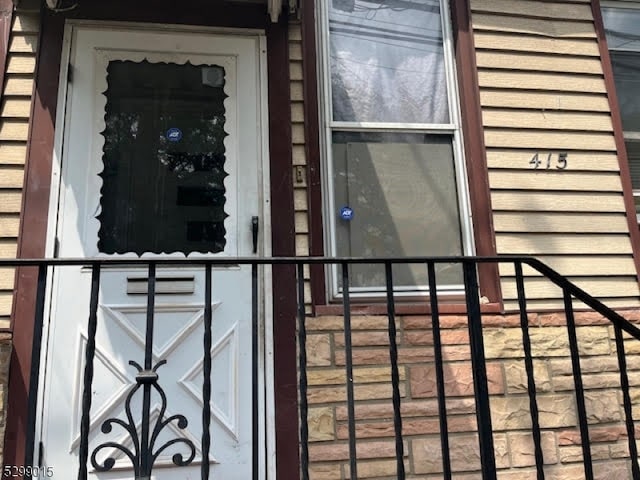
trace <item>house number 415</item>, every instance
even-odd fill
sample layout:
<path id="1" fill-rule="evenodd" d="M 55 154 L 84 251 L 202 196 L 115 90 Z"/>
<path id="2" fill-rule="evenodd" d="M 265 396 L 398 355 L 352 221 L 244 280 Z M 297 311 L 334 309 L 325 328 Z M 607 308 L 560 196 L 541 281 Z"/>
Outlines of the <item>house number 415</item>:
<path id="1" fill-rule="evenodd" d="M 556 169 L 562 170 L 566 169 L 568 164 L 567 159 L 568 155 L 567 152 L 551 153 L 546 154 L 546 159 L 545 154 L 541 154 L 536 152 L 531 159 L 529 163 L 535 169 L 541 168 L 550 169 L 554 164 Z"/>

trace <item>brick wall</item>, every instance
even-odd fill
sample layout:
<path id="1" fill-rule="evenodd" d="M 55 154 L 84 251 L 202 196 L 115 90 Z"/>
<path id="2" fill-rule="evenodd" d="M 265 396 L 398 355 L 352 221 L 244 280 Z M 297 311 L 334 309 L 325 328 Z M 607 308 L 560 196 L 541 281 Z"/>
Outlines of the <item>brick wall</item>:
<path id="1" fill-rule="evenodd" d="M 500 480 L 527 480 L 536 478 L 535 466 L 519 315 L 485 315 L 483 321 L 496 459 Z M 348 435 L 345 380 L 345 354 L 342 316 L 307 318 L 309 367 L 308 371 L 311 479 L 322 480 L 349 478 Z M 583 479 L 582 459 L 564 314 L 530 314 L 529 318 L 547 479 Z M 352 316 L 358 471 L 359 478 L 396 478 L 395 447 L 387 317 L 381 316 Z M 623 421 L 618 369 L 612 326 L 596 313 L 578 313 L 576 318 L 595 473 L 598 479 L 630 479 L 626 430 Z M 406 316 L 397 318 L 405 467 L 413 478 L 426 479 L 442 478 L 442 470 L 431 319 L 427 316 Z M 451 460 L 456 480 L 478 479 L 480 464 L 466 316 L 446 315 L 441 320 Z M 626 342 L 632 399 L 636 415 L 640 413 L 640 343 L 628 338 Z M 640 311 L 627 311 L 622 314 L 633 320 L 640 320 Z"/>

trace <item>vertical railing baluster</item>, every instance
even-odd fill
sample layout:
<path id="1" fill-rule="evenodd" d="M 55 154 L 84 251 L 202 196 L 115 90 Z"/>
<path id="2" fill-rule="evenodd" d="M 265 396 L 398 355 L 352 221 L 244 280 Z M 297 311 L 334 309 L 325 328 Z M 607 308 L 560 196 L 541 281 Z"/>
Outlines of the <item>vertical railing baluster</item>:
<path id="1" fill-rule="evenodd" d="M 482 475 L 483 480 L 496 480 L 496 470 L 488 384 L 476 259 L 462 258 L 463 270 Z M 135 479 L 150 479 L 154 459 L 152 447 L 157 431 L 152 433 L 150 424 L 152 387 L 162 392 L 153 375 L 162 362 L 153 367 L 153 344 L 157 262 L 151 261 L 148 266 L 144 368 L 131 361 L 139 370 L 136 388 L 131 390 L 131 397 L 141 385 L 143 389 L 141 432 L 141 440 L 133 439 L 137 460 L 132 460 Z M 585 480 L 594 480 L 592 453 L 590 446 L 589 429 L 572 293 L 613 322 L 621 322 L 620 317 L 552 271 L 546 273 L 547 277 L 562 288 L 576 398 Z M 96 259 L 87 259 L 92 271 L 81 406 L 78 480 L 87 480 L 94 368 L 102 262 Z M 46 289 L 49 263 L 29 261 L 28 265 L 38 264 L 38 271 L 28 403 L 27 408 L 25 466 L 34 466 L 38 390 Z M 534 367 L 523 272 L 523 259 L 514 261 L 518 300 L 537 475 L 538 480 L 545 479 L 544 464 Z M 434 347 L 434 357 L 444 480 L 450 480 L 452 475 L 450 460 L 444 369 L 435 266 L 433 260 L 424 257 L 427 266 Z M 385 259 L 386 292 L 397 471 L 397 479 L 405 479 L 405 474 L 395 301 L 393 289 L 393 259 Z M 342 275 L 347 411 L 348 419 L 349 479 L 357 480 L 357 447 L 349 266 L 349 261 L 341 258 Z M 309 480 L 308 382 L 307 377 L 307 339 L 304 282 L 304 264 L 297 261 L 297 299 L 299 358 L 301 476 L 303 480 Z M 211 420 L 212 274 L 213 261 L 205 262 L 204 348 L 202 397 L 203 401 L 202 461 L 201 480 L 208 480 L 210 475 L 209 454 L 211 446 L 210 424 Z M 260 469 L 259 440 L 260 399 L 259 374 L 259 267 L 257 263 L 251 265 L 252 285 L 252 389 L 253 480 L 259 478 Z M 615 323 L 614 329 L 632 476 L 633 480 L 640 480 L 640 472 L 623 332 Z M 101 464 L 93 463 L 95 471 L 108 471 L 113 465 L 111 457 Z M 128 429 L 128 425 L 115 419 L 107 419 L 103 424 L 103 430 L 116 423 Z M 104 448 L 120 447 L 113 442 L 106 442 L 93 452 Z M 136 437 L 135 426 L 127 409 L 132 430 L 131 436 Z M 633 337 L 638 334 L 634 328 L 623 325 Z M 53 263 L 50 265 L 73 265 L 77 263 Z M 31 480 L 32 476 L 26 471 L 23 478 Z M 172 420 L 181 423 L 179 415 Z"/>
<path id="2" fill-rule="evenodd" d="M 259 297 L 258 284 L 258 267 L 257 263 L 251 263 L 251 284 L 252 306 L 252 357 L 251 361 L 252 369 L 252 476 L 253 480 L 257 480 L 259 475 L 259 452 L 258 448 L 259 422 L 259 392 L 258 388 L 259 384 L 258 359 L 258 337 L 259 333 L 258 308 Z"/>
<path id="3" fill-rule="evenodd" d="M 302 480 L 309 480 L 309 444 L 308 421 L 308 401 L 307 397 L 308 389 L 307 379 L 306 320 L 306 316 L 304 290 L 304 264 L 298 262 L 297 267 L 297 297 L 298 329 L 299 368 L 300 416 L 301 465 Z"/>
<path id="4" fill-rule="evenodd" d="M 539 421 L 539 414 L 537 402 L 537 395 L 534 374 L 534 370 L 527 309 L 524 283 L 522 265 L 521 261 L 514 262 L 520 317 L 520 322 L 522 331 L 525 367 L 527 378 L 527 384 L 532 424 L 532 433 L 534 444 L 534 452 L 538 480 L 544 480 L 545 476 L 544 471 L 544 461 L 541 443 L 541 433 Z"/>
<path id="5" fill-rule="evenodd" d="M 117 425 L 127 431 L 132 445 L 130 449 L 122 443 L 107 440 L 95 447 L 91 455 L 91 464 L 96 472 L 108 472 L 116 465 L 116 457 L 111 455 L 101 461 L 97 460 L 102 451 L 115 449 L 128 457 L 133 467 L 133 477 L 138 480 L 150 480 L 155 459 L 168 447 L 178 444 L 184 445 L 189 451 L 186 457 L 183 453 L 177 453 L 172 456 L 173 463 L 177 466 L 185 466 L 191 464 L 196 454 L 196 448 L 193 441 L 185 437 L 173 438 L 154 450 L 155 443 L 162 431 L 172 423 L 177 428 L 183 430 L 188 426 L 188 419 L 183 415 L 173 415 L 167 418 L 165 417 L 167 398 L 165 391 L 159 384 L 157 371 L 159 367 L 167 363 L 165 359 L 160 360 L 154 367 L 154 349 L 153 351 L 157 261 L 147 262 L 148 270 L 146 297 L 146 316 L 144 350 L 144 367 L 134 360 L 129 360 L 129 364 L 137 370 L 136 383 L 129 388 L 124 407 L 127 420 L 117 417 L 108 418 L 102 421 L 101 429 L 102 433 L 109 434 L 112 430 L 113 425 Z M 142 392 L 142 402 L 140 420 L 140 434 L 131 408 L 132 400 L 141 388 Z M 151 426 L 151 412 L 152 388 L 156 393 L 161 403 L 157 420 Z M 92 310 L 97 307 L 97 296 L 92 301 Z M 90 423 L 87 417 L 87 429 Z M 88 349 L 95 350 L 95 345 Z M 95 338 L 95 326 L 93 335 Z"/>
<path id="6" fill-rule="evenodd" d="M 477 423 L 478 427 L 480 457 L 483 480 L 496 480 L 496 467 L 495 462 L 488 386 L 481 314 L 479 299 L 479 291 L 476 273 L 476 264 L 468 260 L 463 262 L 465 293 L 470 341 Z"/>
<path id="7" fill-rule="evenodd" d="M 625 421 L 628 439 L 629 453 L 633 480 L 640 480 L 640 468 L 638 464 L 638 452 L 635 435 L 635 426 L 633 418 L 632 407 L 629 391 L 629 381 L 627 371 L 627 366 L 624 342 L 622 329 L 614 325 L 617 358 L 619 366 L 621 387 L 623 398 L 623 406 L 625 414 Z"/>
<path id="8" fill-rule="evenodd" d="M 28 414 L 26 432 L 27 437 L 26 442 L 25 460 L 24 465 L 29 467 L 34 465 L 35 434 L 37 413 L 38 388 L 40 373 L 41 347 L 42 340 L 45 300 L 47 277 L 47 264 L 41 263 L 38 267 L 38 275 L 32 345 L 31 366 L 28 396 Z M 31 480 L 32 477 L 30 469 L 26 469 L 24 479 Z"/>
<path id="9" fill-rule="evenodd" d="M 212 360 L 211 356 L 212 342 L 212 263 L 205 263 L 204 320 L 203 357 L 203 389 L 202 436 L 202 449 L 201 480 L 208 480 L 210 471 L 209 459 L 210 445 L 211 440 L 210 433 L 211 411 L 211 376 Z"/>
<path id="10" fill-rule="evenodd" d="M 146 321 L 144 372 L 148 372 L 152 371 L 153 365 L 153 345 L 154 323 L 155 298 L 156 280 L 156 263 L 150 262 L 148 268 L 147 306 Z M 143 382 L 143 389 L 142 420 L 141 427 L 141 444 L 140 467 L 140 474 L 143 479 L 150 478 L 152 463 L 152 453 L 150 449 L 149 439 L 150 421 L 151 393 L 152 384 L 148 382 Z"/>
<path id="11" fill-rule="evenodd" d="M 566 289 L 563 289 L 564 301 L 571 358 L 576 396 L 578 418 L 581 437 L 581 442 L 585 475 L 585 480 L 592 480 L 594 478 L 589 436 L 585 401 L 580 362 L 576 328 L 571 295 Z"/>
<path id="12" fill-rule="evenodd" d="M 350 305 L 349 267 L 348 262 L 341 262 L 342 272 L 343 305 L 344 323 L 346 378 L 347 403 L 348 417 L 349 446 L 350 464 L 350 480 L 357 480 L 356 438 L 354 386 L 353 373 L 351 324 Z"/>
<path id="13" fill-rule="evenodd" d="M 434 262 L 428 262 L 427 266 L 428 270 L 428 277 L 433 338 L 434 344 L 434 357 L 436 373 L 436 381 L 441 443 L 441 448 L 444 480 L 451 480 L 452 476 L 449 446 L 448 425 L 446 405 L 445 382 L 444 377 L 443 358 L 439 317 L 439 310 L 437 294 L 437 286 Z"/>
<path id="14" fill-rule="evenodd" d="M 91 288 L 86 348 L 85 355 L 85 365 L 83 383 L 83 393 L 82 398 L 80 442 L 79 453 L 79 467 L 78 480 L 87 480 L 87 470 L 88 450 L 90 423 L 90 412 L 92 400 L 93 363 L 95 352 L 95 340 L 97 328 L 97 315 L 99 299 L 100 279 L 100 263 L 93 263 L 92 267 Z"/>
<path id="15" fill-rule="evenodd" d="M 389 339 L 389 351 L 391 367 L 392 393 L 392 397 L 394 416 L 395 442 L 397 469 L 397 479 L 401 480 L 405 480 L 404 455 L 404 449 L 402 433 L 402 426 L 401 403 L 399 385 L 398 356 L 398 350 L 396 336 L 397 335 L 395 321 L 395 305 L 393 287 L 392 264 L 388 260 L 385 264 L 386 291 L 387 299 L 388 331 Z"/>

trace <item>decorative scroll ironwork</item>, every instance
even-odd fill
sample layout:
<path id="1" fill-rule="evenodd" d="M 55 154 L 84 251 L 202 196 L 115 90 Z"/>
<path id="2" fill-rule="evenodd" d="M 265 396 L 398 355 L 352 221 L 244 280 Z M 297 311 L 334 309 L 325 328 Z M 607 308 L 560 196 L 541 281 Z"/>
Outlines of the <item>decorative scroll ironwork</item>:
<path id="1" fill-rule="evenodd" d="M 187 466 L 195 459 L 196 449 L 192 441 L 184 437 L 171 439 L 155 450 L 155 444 L 162 430 L 174 421 L 179 429 L 184 430 L 188 425 L 188 421 L 184 415 L 177 414 L 164 419 L 167 403 L 166 393 L 158 383 L 157 369 L 165 364 L 167 360 L 161 360 L 150 370 L 146 370 L 135 361 L 128 362 L 138 370 L 136 382 L 127 396 L 125 403 L 125 410 L 128 422 L 126 422 L 118 418 L 109 418 L 102 423 L 101 431 L 106 434 L 112 433 L 113 425 L 121 426 L 130 436 L 133 444 L 133 451 L 118 443 L 109 441 L 102 443 L 94 449 L 91 455 L 91 464 L 99 472 L 109 471 L 114 467 L 116 460 L 113 456 L 107 457 L 101 464 L 96 457 L 104 449 L 115 449 L 125 454 L 131 461 L 133 465 L 135 478 L 149 479 L 154 464 L 160 454 L 169 447 L 181 443 L 187 446 L 191 454 L 185 459 L 181 453 L 173 454 L 172 461 L 177 466 Z M 152 388 L 161 396 L 161 408 L 149 440 L 145 443 L 139 436 L 132 413 L 131 404 L 134 395 L 141 387 L 145 390 L 144 395 L 149 395 Z M 142 427 L 151 423 L 149 408 L 143 408 L 142 417 Z"/>
<path id="2" fill-rule="evenodd" d="M 196 452 L 195 443 L 184 437 L 173 438 L 157 448 L 155 444 L 164 428 L 173 423 L 182 431 L 188 426 L 188 419 L 183 415 L 173 415 L 165 419 L 167 400 L 166 394 L 158 382 L 159 377 L 157 371 L 161 366 L 167 363 L 164 359 L 153 365 L 153 349 L 156 273 L 156 263 L 150 262 L 148 266 L 146 327 L 144 367 L 131 359 L 128 363 L 137 369 L 136 383 L 131 389 L 125 401 L 125 410 L 127 421 L 113 417 L 102 422 L 101 431 L 105 434 L 111 433 L 114 425 L 120 426 L 128 433 L 133 445 L 133 450 L 113 441 L 106 441 L 96 447 L 90 457 L 92 466 L 99 472 L 110 471 L 115 465 L 117 459 L 110 455 L 100 463 L 97 458 L 98 454 L 105 449 L 115 449 L 128 457 L 133 465 L 135 480 L 149 480 L 154 465 L 159 455 L 168 448 L 178 444 L 183 444 L 188 448 L 189 454 L 186 460 L 180 452 L 173 455 L 172 460 L 176 466 L 187 466 L 194 460 Z M 91 377 L 93 368 L 92 363 L 95 347 L 93 343 L 87 347 L 87 360 L 84 393 L 87 399 L 83 404 L 83 418 L 85 426 L 81 435 L 81 447 L 79 480 L 86 480 L 86 461 L 88 442 L 88 421 L 90 406 Z M 133 396 L 142 388 L 142 409 L 140 435 L 138 434 L 131 407 Z M 95 337 L 96 310 L 98 301 L 98 285 L 92 289 L 90 324 L 91 339 Z M 159 414 L 152 429 L 151 410 L 151 402 L 152 388 L 160 396 L 161 406 Z M 99 283 L 99 266 L 95 265 L 94 283 Z M 203 429 L 208 432 L 208 425 L 203 425 Z"/>
<path id="3" fill-rule="evenodd" d="M 538 273 L 562 290 L 573 378 L 585 478 L 594 479 L 589 428 L 573 302 L 580 302 L 608 320 L 614 330 L 622 400 L 628 445 L 631 479 L 640 480 L 640 476 L 629 378 L 625 356 L 625 344 L 632 338 L 640 342 L 640 329 L 620 315 L 535 258 L 519 256 L 490 257 L 321 258 L 308 257 L 184 259 L 170 258 L 162 259 L 163 266 L 205 265 L 206 303 L 205 322 L 211 323 L 211 267 L 231 263 L 251 266 L 253 383 L 252 398 L 253 433 L 252 444 L 252 479 L 259 479 L 259 396 L 257 375 L 258 319 L 258 267 L 264 265 L 279 267 L 282 273 L 292 266 L 296 268 L 297 303 L 299 344 L 299 366 L 300 478 L 309 479 L 308 391 L 306 347 L 305 267 L 313 265 L 338 265 L 342 267 L 344 291 L 342 315 L 345 319 L 345 383 L 353 382 L 352 365 L 353 361 L 350 291 L 352 287 L 349 270 L 353 265 L 369 263 L 384 267 L 386 277 L 387 311 L 396 450 L 397 479 L 405 479 L 402 424 L 396 344 L 393 264 L 424 264 L 428 274 L 428 303 L 432 326 L 442 457 L 443 478 L 450 478 L 452 470 L 446 402 L 436 264 L 461 263 L 464 273 L 465 301 L 474 386 L 474 402 L 477 416 L 480 462 L 484 479 L 496 479 L 494 447 L 483 335 L 483 312 L 479 303 L 478 267 L 483 264 L 511 264 L 514 270 L 523 346 L 523 356 L 531 418 L 531 429 L 537 478 L 544 478 L 546 465 L 543 453 L 534 366 L 535 357 L 531 347 L 524 266 Z M 148 265 L 147 332 L 144 368 L 133 361 L 128 362 L 139 371 L 126 400 L 126 419 L 111 418 L 102 423 L 102 433 L 110 434 L 114 425 L 121 426 L 130 436 L 134 447 L 126 448 L 109 440 L 96 447 L 91 456 L 91 464 L 100 473 L 114 468 L 116 460 L 110 457 L 100 463 L 97 458 L 102 449 L 111 448 L 119 451 L 133 463 L 136 479 L 149 480 L 154 462 L 163 451 L 177 444 L 190 448 L 191 455 L 173 455 L 174 464 L 180 466 L 192 464 L 197 449 L 187 438 L 173 438 L 156 449 L 155 445 L 164 427 L 174 423 L 183 430 L 188 426 L 184 415 L 173 415 L 165 419 L 167 398 L 159 384 L 157 371 L 165 362 L 152 363 L 153 322 L 156 261 L 140 259 L 0 259 L 0 267 L 39 267 L 39 282 L 34 330 L 34 345 L 41 342 L 48 268 L 92 265 L 92 275 L 81 427 L 78 480 L 87 480 L 88 444 L 92 390 L 93 364 L 101 266 Z M 37 388 L 40 369 L 38 352 L 34 352 L 28 404 L 29 416 L 24 466 L 33 465 L 36 444 Z M 202 480 L 207 480 L 210 439 L 210 362 L 205 359 L 203 390 Z M 357 451 L 355 434 L 358 418 L 354 412 L 354 397 L 350 394 L 347 412 L 349 450 Z M 142 433 L 138 436 L 131 409 L 132 399 L 141 388 L 144 394 Z M 162 408 L 154 425 L 150 425 L 149 407 L 152 390 L 162 398 Z M 211 352 L 211 329 L 205 325 L 204 352 Z M 357 459 L 353 454 L 349 460 L 351 477 L 356 479 Z M 32 480 L 31 470 L 25 470 L 24 480 Z"/>

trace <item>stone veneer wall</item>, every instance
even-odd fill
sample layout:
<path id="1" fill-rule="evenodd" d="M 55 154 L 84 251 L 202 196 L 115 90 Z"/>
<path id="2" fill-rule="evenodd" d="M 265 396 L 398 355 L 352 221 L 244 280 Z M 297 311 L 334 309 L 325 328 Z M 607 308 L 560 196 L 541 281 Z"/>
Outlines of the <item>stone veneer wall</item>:
<path id="1" fill-rule="evenodd" d="M 498 478 L 502 480 L 536 480 L 530 416 L 518 315 L 484 315 L 483 319 Z M 348 435 L 345 380 L 345 354 L 342 316 L 307 318 L 309 363 L 308 379 L 311 479 L 328 480 L 349 478 Z M 529 314 L 546 474 L 548 479 L 584 479 L 574 397 L 574 387 L 564 314 Z M 352 320 L 358 468 L 358 478 L 396 479 L 395 446 L 387 329 L 389 320 L 384 316 L 353 316 Z M 596 479 L 630 479 L 626 430 L 624 423 L 613 329 L 599 314 L 577 313 L 578 334 Z M 442 478 L 441 453 L 430 316 L 400 316 L 397 320 L 404 442 L 405 466 L 410 477 L 423 480 Z M 441 322 L 452 469 L 457 480 L 479 479 L 480 469 L 467 322 L 464 315 L 442 315 Z M 636 419 L 640 413 L 640 342 L 630 339 L 626 343 L 631 393 Z M 622 314 L 634 321 L 640 320 L 640 311 L 627 311 Z"/>

